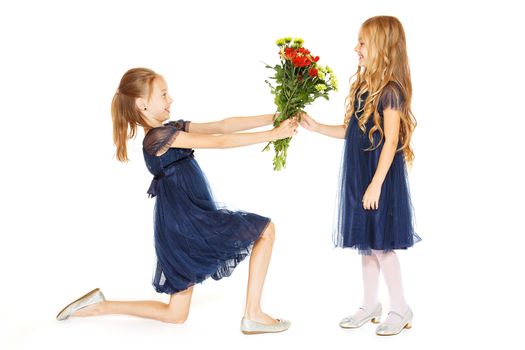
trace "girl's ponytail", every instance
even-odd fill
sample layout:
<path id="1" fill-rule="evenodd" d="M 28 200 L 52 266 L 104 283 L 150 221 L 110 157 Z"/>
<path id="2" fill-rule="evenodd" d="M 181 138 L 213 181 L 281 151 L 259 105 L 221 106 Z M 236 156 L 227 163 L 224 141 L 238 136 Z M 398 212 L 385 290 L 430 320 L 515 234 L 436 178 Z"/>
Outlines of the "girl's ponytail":
<path id="1" fill-rule="evenodd" d="M 127 156 L 127 141 L 135 136 L 137 132 L 137 126 L 149 127 L 142 113 L 135 104 L 135 100 L 140 97 L 147 97 L 151 93 L 153 81 L 158 75 L 153 71 L 146 68 L 135 68 L 127 71 L 123 76 L 112 101 L 111 110 L 113 125 L 113 141 L 116 148 L 116 156 L 119 161 L 126 162 L 129 160 Z"/>

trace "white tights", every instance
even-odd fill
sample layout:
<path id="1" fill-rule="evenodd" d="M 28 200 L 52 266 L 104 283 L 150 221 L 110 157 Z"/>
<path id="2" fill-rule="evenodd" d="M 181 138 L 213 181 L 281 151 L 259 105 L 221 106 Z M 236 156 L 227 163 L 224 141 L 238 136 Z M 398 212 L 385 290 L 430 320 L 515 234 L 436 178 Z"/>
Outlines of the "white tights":
<path id="1" fill-rule="evenodd" d="M 399 260 L 395 252 L 384 253 L 383 251 L 372 250 L 372 255 L 362 255 L 362 272 L 364 292 L 363 306 L 370 311 L 378 302 L 378 294 L 379 274 L 381 270 L 389 293 L 390 301 L 390 311 L 394 311 L 404 315 L 408 307 L 404 295 L 400 265 Z M 397 315 L 391 313 L 384 322 L 386 323 L 399 321 Z M 360 316 L 365 311 L 359 310 L 356 316 Z"/>

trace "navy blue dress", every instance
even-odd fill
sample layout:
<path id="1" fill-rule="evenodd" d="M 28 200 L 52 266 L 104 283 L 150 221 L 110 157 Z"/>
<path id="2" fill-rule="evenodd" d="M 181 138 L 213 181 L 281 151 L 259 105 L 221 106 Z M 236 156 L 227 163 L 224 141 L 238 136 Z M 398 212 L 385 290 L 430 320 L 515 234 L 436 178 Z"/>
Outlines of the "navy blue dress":
<path id="1" fill-rule="evenodd" d="M 194 157 L 192 149 L 172 148 L 170 146 L 180 132 L 186 131 L 190 122 L 179 120 L 150 130 L 146 135 L 143 142 L 143 152 L 146 165 L 154 177 L 148 192 L 156 200 L 154 212 L 154 238 L 157 263 L 153 284 L 157 292 L 171 294 L 184 290 L 211 277 L 216 280 L 229 276 L 240 261 L 250 254 L 254 243 L 264 231 L 271 219 L 258 215 L 240 211 L 232 211 L 219 207 L 214 200 L 206 178 Z"/>
<path id="2" fill-rule="evenodd" d="M 360 99 L 356 98 L 354 107 L 355 113 L 350 119 L 345 138 L 344 153 L 341 170 L 337 217 L 333 236 L 334 244 L 338 247 L 358 249 L 360 254 L 369 255 L 372 250 L 381 250 L 387 252 L 396 249 L 406 249 L 422 239 L 414 232 L 414 218 L 409 189 L 404 153 L 398 150 L 395 155 L 382 186 L 377 210 L 364 210 L 362 201 L 364 194 L 376 171 L 383 144 L 371 151 L 367 150 L 371 145 L 368 134 L 369 129 L 374 125 L 372 116 L 367 122 L 364 134 L 359 127 L 358 120 L 363 114 L 362 109 L 369 93 L 364 93 Z M 378 110 L 382 121 L 384 108 L 399 109 L 403 101 L 402 92 L 395 83 L 389 83 L 382 92 L 378 106 Z M 377 131 L 374 135 L 374 146 L 379 143 L 380 137 Z"/>

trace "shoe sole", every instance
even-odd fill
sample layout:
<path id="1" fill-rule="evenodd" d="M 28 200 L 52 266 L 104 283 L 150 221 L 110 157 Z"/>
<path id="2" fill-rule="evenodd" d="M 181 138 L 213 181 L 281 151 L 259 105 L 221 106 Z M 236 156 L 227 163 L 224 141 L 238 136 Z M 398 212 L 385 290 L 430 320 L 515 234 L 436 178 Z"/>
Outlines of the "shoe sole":
<path id="1" fill-rule="evenodd" d="M 388 334 L 377 334 L 376 332 L 376 335 L 381 336 L 392 336 L 400 334 L 404 329 L 411 329 L 412 327 L 411 323 L 407 323 L 398 333 Z"/>
<path id="2" fill-rule="evenodd" d="M 57 314 L 56 319 L 58 320 L 60 315 L 64 312 L 71 306 L 79 301 L 92 295 L 95 293 L 101 291 L 99 290 L 101 289 L 97 288 L 88 293 L 72 302 L 65 307 Z M 67 319 L 66 317 L 64 320 Z"/>
<path id="3" fill-rule="evenodd" d="M 289 328 L 277 331 L 245 331 L 241 330 L 242 333 L 246 335 L 264 334 L 269 333 L 278 333 L 283 332 L 287 330 Z"/>

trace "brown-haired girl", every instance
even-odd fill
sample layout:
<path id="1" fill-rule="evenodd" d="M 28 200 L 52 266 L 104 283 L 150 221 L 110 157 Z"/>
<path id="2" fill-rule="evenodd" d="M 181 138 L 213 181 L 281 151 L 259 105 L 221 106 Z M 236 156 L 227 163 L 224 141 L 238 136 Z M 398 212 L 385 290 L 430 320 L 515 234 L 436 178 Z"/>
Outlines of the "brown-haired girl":
<path id="1" fill-rule="evenodd" d="M 241 322 L 241 332 L 248 334 L 287 331 L 291 322 L 272 318 L 261 310 L 261 295 L 274 241 L 275 229 L 270 219 L 256 214 L 222 208 L 214 201 L 207 181 L 193 155 L 193 148 L 232 148 L 282 139 L 296 134 L 297 122 L 292 119 L 285 121 L 278 127 L 268 131 L 245 133 L 236 132 L 273 124 L 273 115 L 264 115 L 252 117 L 234 117 L 210 123 L 197 123 L 181 120 L 168 122 L 172 100 L 166 83 L 162 76 L 147 68 L 135 68 L 126 72 L 121 80 L 112 102 L 113 134 L 117 160 L 127 162 L 127 141 L 136 135 L 137 127 L 144 128 L 143 153 L 147 167 L 154 177 L 148 192 L 155 200 L 154 232 L 157 263 L 153 284 L 157 292 L 171 295 L 169 304 L 156 301 L 107 301 L 99 289 L 94 290 L 65 307 L 57 316 L 60 321 L 72 316 L 85 316 L 111 314 L 127 314 L 175 323 L 183 323 L 187 319 L 194 285 L 210 277 L 217 280 L 229 276 L 240 262 L 251 253 L 245 312 Z"/>

